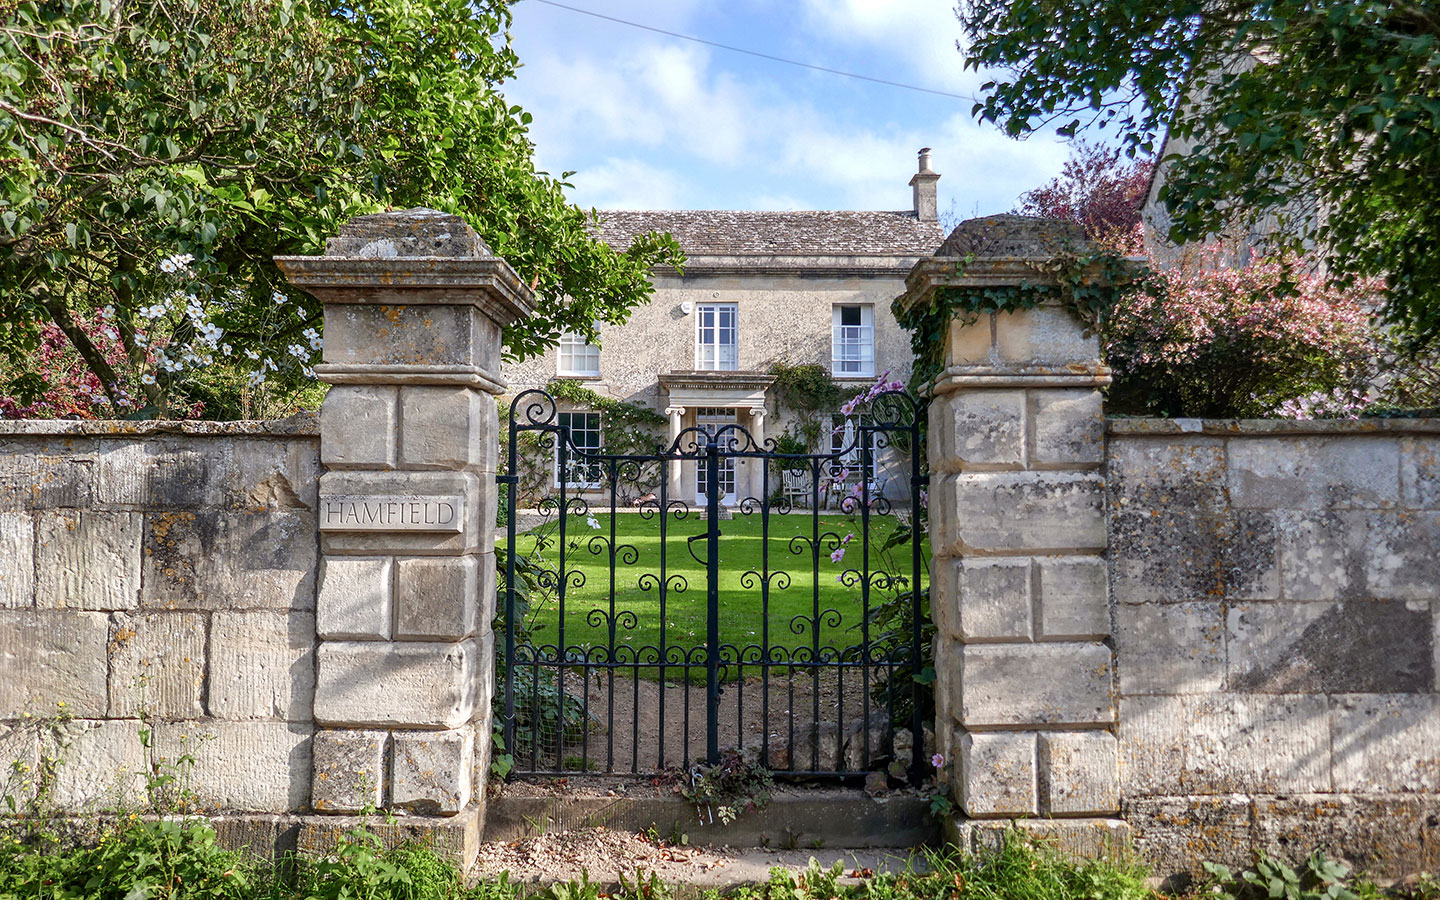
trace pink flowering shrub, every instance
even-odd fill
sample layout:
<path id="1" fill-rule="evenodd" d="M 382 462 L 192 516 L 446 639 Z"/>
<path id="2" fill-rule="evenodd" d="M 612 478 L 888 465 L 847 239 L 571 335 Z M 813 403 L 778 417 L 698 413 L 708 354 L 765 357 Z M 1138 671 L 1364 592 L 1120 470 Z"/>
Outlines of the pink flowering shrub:
<path id="1" fill-rule="evenodd" d="M 1370 321 L 1364 305 L 1379 289 L 1370 283 L 1357 290 L 1340 290 L 1327 285 L 1322 277 L 1303 273 L 1289 259 L 1258 258 L 1242 268 L 1187 265 L 1158 273 L 1146 288 L 1127 297 L 1113 310 L 1103 337 L 1107 359 L 1115 374 L 1109 404 L 1114 412 L 1189 417 L 1255 417 L 1279 414 L 1317 413 L 1327 407 L 1321 396 L 1348 395 L 1363 385 L 1374 351 Z"/>
<path id="2" fill-rule="evenodd" d="M 0 382 L 9 385 L 9 391 L 0 395 L 0 418 L 94 418 L 132 413 L 145 405 L 137 384 L 123 383 L 114 387 L 118 403 L 113 409 L 98 377 L 91 372 L 62 330 L 54 324 L 45 324 L 41 330 L 38 346 L 24 361 L 23 369 L 13 360 L 0 361 Z M 126 356 L 115 331 L 102 312 L 91 319 L 75 316 L 75 325 L 86 333 L 97 350 L 116 371 L 124 371 Z"/>

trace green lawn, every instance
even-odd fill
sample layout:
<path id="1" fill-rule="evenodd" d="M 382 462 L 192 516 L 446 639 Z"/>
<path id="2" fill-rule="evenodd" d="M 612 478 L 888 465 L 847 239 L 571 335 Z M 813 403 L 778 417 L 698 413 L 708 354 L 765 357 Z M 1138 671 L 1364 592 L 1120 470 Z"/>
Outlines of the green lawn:
<path id="1" fill-rule="evenodd" d="M 817 521 L 808 514 L 770 516 L 768 542 L 762 535 L 761 516 L 736 514 L 732 520 L 720 520 L 718 617 L 721 642 L 747 646 L 768 640 L 769 647 L 811 647 L 814 636 L 810 626 L 818 601 L 820 646 L 843 647 L 859 644 L 862 601 L 857 577 L 855 587 L 838 582 L 843 571 L 861 568 L 860 520 L 837 513 L 822 514 Z M 656 584 L 661 570 L 660 518 L 623 513 L 615 516 L 617 563 L 614 570 L 614 600 L 617 613 L 634 613 L 635 628 L 617 628 L 617 646 L 658 646 L 661 636 L 661 609 Z M 565 570 L 583 575 L 583 586 L 566 588 L 563 644 L 567 646 L 608 645 L 607 625 L 586 622 L 591 609 L 609 611 L 611 588 L 609 537 L 612 517 L 599 514 L 592 528 L 582 516 L 567 519 Z M 687 538 L 707 533 L 707 525 L 692 513 L 682 520 L 671 516 L 666 523 L 665 573 L 672 586 L 665 599 L 666 646 L 703 646 L 706 636 L 706 570 L 687 550 Z M 894 517 L 871 517 L 872 570 L 899 566 L 907 575 L 910 567 L 909 544 L 892 551 L 892 565 L 885 567 L 877 557 L 880 546 L 897 526 Z M 555 644 L 559 635 L 559 607 L 552 599 L 533 614 L 536 644 Z M 546 534 L 553 542 L 543 555 L 551 568 L 557 564 L 557 530 L 550 526 L 516 538 L 522 555 L 532 552 L 537 534 Z M 757 576 L 766 570 L 763 554 L 767 544 L 772 575 L 767 599 Z M 831 553 L 852 533 L 843 562 L 832 562 Z M 818 530 L 820 548 L 817 580 L 810 540 Z M 701 560 L 705 558 L 705 540 L 690 545 Z M 872 605 L 882 597 L 872 588 Z M 803 618 L 798 635 L 791 625 Z"/>

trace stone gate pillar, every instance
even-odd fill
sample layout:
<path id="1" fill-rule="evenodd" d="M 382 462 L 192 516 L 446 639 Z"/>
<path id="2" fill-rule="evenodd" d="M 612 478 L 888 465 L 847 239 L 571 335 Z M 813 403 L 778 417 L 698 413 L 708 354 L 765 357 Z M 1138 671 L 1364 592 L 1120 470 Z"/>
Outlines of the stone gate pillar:
<path id="1" fill-rule="evenodd" d="M 321 410 L 320 528 L 322 559 L 318 596 L 314 758 L 311 805 L 319 813 L 352 813 L 367 807 L 398 809 L 427 818 L 447 851 L 472 859 L 483 822 L 485 778 L 489 763 L 494 641 L 491 629 L 496 593 L 493 549 L 499 438 L 495 396 L 500 394 L 501 328 L 531 312 L 531 292 L 459 217 L 425 209 L 355 217 L 328 241 L 324 257 L 286 257 L 275 260 L 292 282 L 324 304 L 324 355 L 317 376 L 332 385 Z"/>
<path id="2" fill-rule="evenodd" d="M 1100 388 L 1110 381 L 1095 336 L 1086 336 L 1079 320 L 1057 305 L 1040 305 L 1026 311 L 953 318 L 944 337 L 943 370 L 934 382 L 928 429 L 933 614 L 937 628 L 937 739 L 961 813 L 954 838 L 967 843 L 1015 818 L 1038 817 L 1027 826 L 1063 831 L 1065 846 L 1084 851 L 1113 838 L 1120 825 L 1113 675 L 1102 468 L 1105 430 Z M 1053 285 L 1042 264 L 1085 238 L 1061 223 L 1009 215 L 963 222 L 940 250 L 941 257 L 917 263 L 901 304 L 931 304 L 943 290 Z"/>

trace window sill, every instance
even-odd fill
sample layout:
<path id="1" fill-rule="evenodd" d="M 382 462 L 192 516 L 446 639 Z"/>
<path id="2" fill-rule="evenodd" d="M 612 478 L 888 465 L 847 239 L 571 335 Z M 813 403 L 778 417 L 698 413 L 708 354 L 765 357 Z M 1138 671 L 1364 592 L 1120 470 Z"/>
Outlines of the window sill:
<path id="1" fill-rule="evenodd" d="M 576 381 L 588 381 L 593 382 L 603 380 L 601 375 L 597 373 L 593 374 L 562 374 L 554 375 L 555 380 Z"/>

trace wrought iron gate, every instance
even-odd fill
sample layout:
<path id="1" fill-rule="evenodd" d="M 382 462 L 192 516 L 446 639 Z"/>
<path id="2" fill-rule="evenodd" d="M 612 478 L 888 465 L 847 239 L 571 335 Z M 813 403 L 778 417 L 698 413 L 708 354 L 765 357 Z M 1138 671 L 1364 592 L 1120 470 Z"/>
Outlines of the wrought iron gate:
<path id="1" fill-rule="evenodd" d="M 718 760 L 726 749 L 744 749 L 777 774 L 848 777 L 898 763 L 916 783 L 927 772 L 921 699 L 925 572 L 921 543 L 925 476 L 915 400 L 900 391 L 876 392 L 838 425 L 828 452 L 781 453 L 737 424 L 693 427 L 649 453 L 612 454 L 594 445 L 588 420 L 578 421 L 541 390 L 518 395 L 509 411 L 504 507 L 508 513 L 502 570 L 504 740 L 518 774 L 648 772 Z M 721 479 L 741 477 L 734 507 L 725 507 Z M 521 506 L 528 472 L 533 510 Z M 901 727 L 909 728 L 908 746 L 894 738 Z M 676 624 L 692 615 L 696 629 Z"/>

